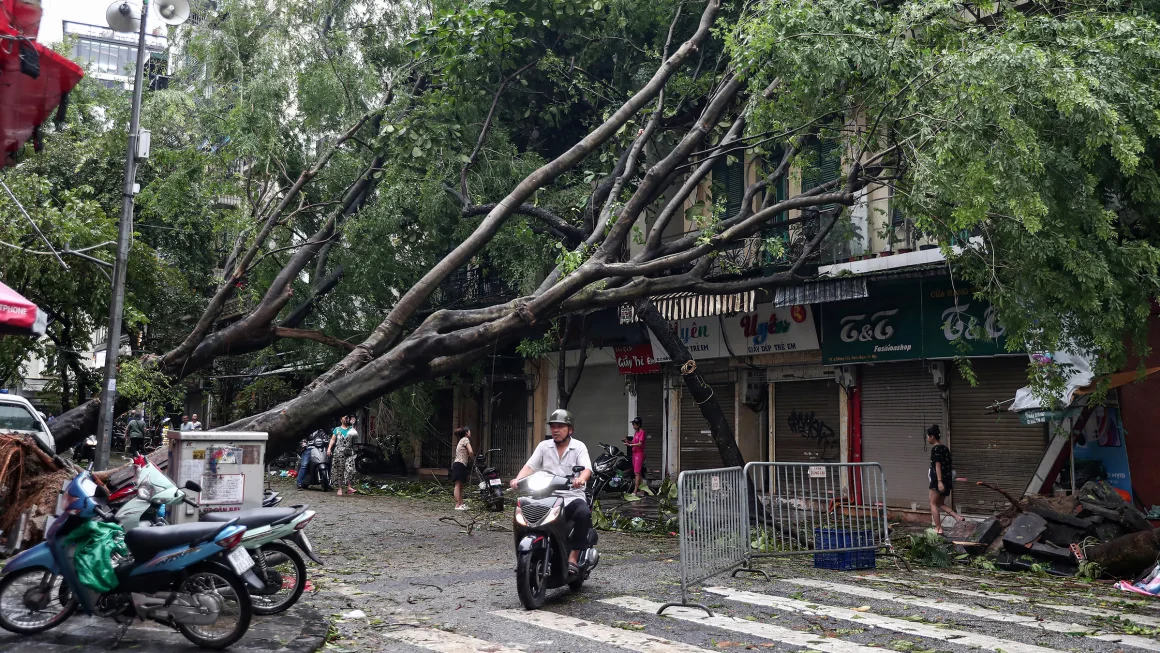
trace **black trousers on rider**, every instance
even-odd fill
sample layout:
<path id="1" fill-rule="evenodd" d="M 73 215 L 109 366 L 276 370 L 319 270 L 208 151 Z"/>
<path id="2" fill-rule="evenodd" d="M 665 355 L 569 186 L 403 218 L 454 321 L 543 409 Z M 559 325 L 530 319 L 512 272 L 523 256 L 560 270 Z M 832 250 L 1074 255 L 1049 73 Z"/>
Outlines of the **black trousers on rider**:
<path id="1" fill-rule="evenodd" d="M 588 546 L 588 534 L 592 527 L 592 517 L 590 509 L 585 500 L 577 499 L 570 502 L 565 506 L 564 517 L 572 522 L 573 528 L 568 544 L 570 550 L 585 550 Z"/>

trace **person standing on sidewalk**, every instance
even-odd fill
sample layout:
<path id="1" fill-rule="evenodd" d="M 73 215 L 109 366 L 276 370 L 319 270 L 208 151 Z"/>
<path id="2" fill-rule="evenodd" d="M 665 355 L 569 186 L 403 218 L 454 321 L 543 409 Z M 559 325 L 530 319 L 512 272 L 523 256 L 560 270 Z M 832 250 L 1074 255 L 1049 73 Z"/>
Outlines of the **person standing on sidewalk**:
<path id="1" fill-rule="evenodd" d="M 645 444 L 647 436 L 646 432 L 642 429 L 642 421 L 640 417 L 635 417 L 631 423 L 634 433 L 631 439 L 624 441 L 629 450 L 632 466 L 635 476 L 635 480 L 633 494 L 639 495 L 640 489 L 644 481 L 643 477 L 645 457 Z"/>
<path id="2" fill-rule="evenodd" d="M 126 435 L 129 442 L 129 454 L 133 456 L 144 453 L 144 449 L 146 430 L 146 425 L 142 414 L 136 413 L 128 423 L 126 429 Z"/>
<path id="3" fill-rule="evenodd" d="M 354 458 L 350 435 L 352 430 L 350 426 L 350 419 L 347 415 L 341 418 L 341 425 L 333 430 L 327 453 L 331 457 L 331 467 L 332 485 L 338 488 L 336 496 L 342 496 L 344 485 L 348 494 L 354 494 L 355 490 L 352 485 L 353 477 Z"/>
<path id="4" fill-rule="evenodd" d="M 457 442 L 454 459 L 450 471 L 450 477 L 454 484 L 455 510 L 468 510 L 463 500 L 463 489 L 468 478 L 469 466 L 474 453 L 470 441 L 471 430 L 463 426 L 454 430 L 454 436 Z"/>
<path id="5" fill-rule="evenodd" d="M 933 528 L 939 535 L 943 534 L 940 510 L 949 515 L 959 522 L 963 521 L 963 517 L 944 504 L 945 499 L 949 496 L 952 490 L 952 460 L 949 448 L 941 443 L 941 430 L 936 423 L 926 430 L 927 443 L 933 445 L 930 458 L 930 468 L 928 473 L 929 485 L 929 496 Z"/>

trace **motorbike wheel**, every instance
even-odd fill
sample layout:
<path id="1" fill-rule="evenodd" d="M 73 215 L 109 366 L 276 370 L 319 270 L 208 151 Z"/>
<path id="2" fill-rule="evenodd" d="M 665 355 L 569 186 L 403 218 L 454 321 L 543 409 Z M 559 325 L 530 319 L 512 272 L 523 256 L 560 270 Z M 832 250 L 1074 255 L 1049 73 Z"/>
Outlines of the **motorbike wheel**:
<path id="1" fill-rule="evenodd" d="M 267 595 L 251 595 L 254 613 L 260 615 L 271 615 L 285 611 L 299 600 L 305 588 L 307 580 L 307 572 L 305 562 L 293 548 L 280 542 L 272 542 L 259 547 L 266 559 L 268 577 L 264 578 L 260 569 L 254 572 L 264 581 L 275 580 L 279 585 L 279 589 L 276 593 Z"/>
<path id="2" fill-rule="evenodd" d="M 32 567 L 11 573 L 0 580 L 0 626 L 11 632 L 22 634 L 33 634 L 47 631 L 68 619 L 77 610 L 77 601 L 60 576 L 54 576 L 44 567 Z"/>
<path id="3" fill-rule="evenodd" d="M 537 609 L 543 605 L 547 595 L 548 569 L 547 553 L 542 550 L 538 550 L 518 554 L 516 571 L 517 579 L 517 592 L 523 606 L 529 610 Z"/>
<path id="4" fill-rule="evenodd" d="M 186 624 L 176 624 L 177 629 L 190 641 L 203 648 L 224 649 L 239 640 L 247 631 L 252 618 L 253 610 L 251 599 L 244 582 L 234 573 L 216 565 L 202 564 L 194 567 L 187 578 L 182 582 L 178 590 L 195 594 L 207 594 L 213 597 L 221 606 L 218 618 L 213 624 L 204 625 Z"/>

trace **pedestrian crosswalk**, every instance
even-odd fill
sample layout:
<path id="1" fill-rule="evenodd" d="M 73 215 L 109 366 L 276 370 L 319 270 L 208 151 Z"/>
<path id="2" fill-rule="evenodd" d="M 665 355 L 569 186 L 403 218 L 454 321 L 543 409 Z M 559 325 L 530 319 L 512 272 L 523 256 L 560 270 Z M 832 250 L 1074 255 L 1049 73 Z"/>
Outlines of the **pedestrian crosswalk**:
<path id="1" fill-rule="evenodd" d="M 1158 624 L 1155 618 L 1134 613 L 1034 601 L 1016 594 L 966 589 L 948 580 L 942 583 L 916 581 L 914 575 L 850 574 L 777 579 L 767 587 L 704 586 L 701 601 L 713 605 L 713 615 L 692 607 L 675 606 L 656 616 L 662 604 L 653 597 L 626 595 L 601 596 L 591 589 L 586 597 L 565 598 L 540 610 L 486 608 L 480 621 L 433 625 L 413 623 L 382 629 L 390 651 L 449 653 L 541 653 L 570 652 L 707 653 L 725 648 L 799 650 L 821 653 L 879 653 L 884 649 L 970 653 L 975 650 L 996 653 L 1068 653 L 1087 650 L 1096 653 L 1132 653 L 1136 650 L 1160 652 L 1160 644 L 1149 631 Z M 999 610 L 970 599 L 990 599 L 1011 605 L 1011 610 Z M 1074 615 L 1078 623 L 1048 619 L 1052 612 Z M 871 580 L 899 587 L 897 592 L 868 585 Z M 1110 624 L 1136 634 L 1102 631 Z M 965 597 L 962 602 L 944 598 L 949 595 Z"/>

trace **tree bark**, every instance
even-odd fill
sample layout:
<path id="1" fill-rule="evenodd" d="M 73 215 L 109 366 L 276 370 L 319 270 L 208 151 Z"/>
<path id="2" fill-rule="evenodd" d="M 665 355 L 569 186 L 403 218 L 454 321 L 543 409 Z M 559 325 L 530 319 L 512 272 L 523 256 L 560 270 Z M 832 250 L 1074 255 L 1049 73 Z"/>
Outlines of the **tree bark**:
<path id="1" fill-rule="evenodd" d="M 560 339 L 557 382 L 558 386 L 557 409 L 567 409 L 571 399 L 578 385 L 584 369 L 588 353 L 588 339 L 585 327 L 585 320 L 583 316 L 580 317 L 580 326 L 581 338 L 579 356 L 574 378 L 569 382 L 567 373 L 566 352 L 566 343 L 572 321 L 572 316 L 565 317 Z"/>
<path id="2" fill-rule="evenodd" d="M 717 446 L 726 467 L 742 467 L 745 463 L 733 433 L 732 428 L 711 388 L 697 371 L 687 348 L 649 299 L 638 299 L 634 304 L 635 312 L 669 354 L 673 363 L 681 367 L 685 385 L 710 427 L 713 440 Z M 691 372 L 685 372 L 686 368 L 691 368 Z"/>

